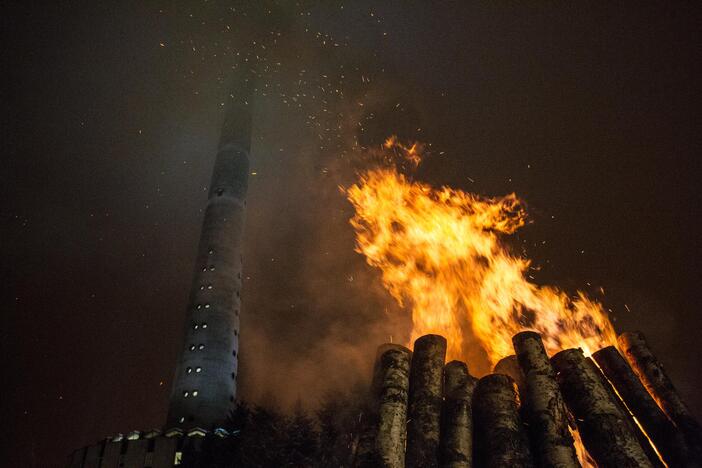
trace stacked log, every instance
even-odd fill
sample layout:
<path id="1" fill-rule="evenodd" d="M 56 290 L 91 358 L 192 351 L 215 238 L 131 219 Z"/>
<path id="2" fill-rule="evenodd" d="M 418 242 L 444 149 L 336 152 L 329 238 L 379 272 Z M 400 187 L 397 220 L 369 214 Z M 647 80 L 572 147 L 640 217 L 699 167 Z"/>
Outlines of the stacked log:
<path id="1" fill-rule="evenodd" d="M 407 443 L 406 464 L 407 468 L 437 468 L 439 464 L 440 418 L 442 407 L 442 395 L 443 372 L 447 343 L 444 337 L 437 335 L 425 335 L 415 341 L 410 374 L 409 413 L 409 419 L 407 427 Z"/>
<path id="2" fill-rule="evenodd" d="M 627 417 L 612 399 L 601 379 L 585 358 L 581 349 L 568 349 L 558 353 L 550 360 L 556 372 L 556 377 L 568 407 L 574 416 L 584 444 L 589 453 L 599 466 L 628 468 L 653 467 L 627 422 Z"/>
<path id="3" fill-rule="evenodd" d="M 669 466 L 687 466 L 690 461 L 687 447 L 679 430 L 674 426 L 654 400 L 636 375 L 631 367 L 614 346 L 609 346 L 594 353 L 593 357 L 606 377 L 616 389 L 618 394 L 638 421 L 648 437 L 652 440 L 663 460 Z"/>
<path id="4" fill-rule="evenodd" d="M 391 343 L 383 343 L 377 349 L 374 364 L 369 395 L 363 406 L 360 416 L 361 418 L 361 427 L 356 446 L 353 465 L 357 468 L 371 468 L 378 465 L 375 443 L 378 430 L 378 408 L 382 377 L 381 366 L 381 356 L 388 350 L 393 349 L 399 345 Z"/>
<path id="5" fill-rule="evenodd" d="M 697 460 L 702 459 L 702 428 L 680 396 L 669 378 L 663 367 L 651 351 L 643 335 L 639 332 L 627 332 L 619 336 L 619 345 L 631 366 L 648 391 L 658 403 L 662 409 L 672 421 L 681 431 L 692 454 Z"/>
<path id="6" fill-rule="evenodd" d="M 510 376 L 499 374 L 491 374 L 479 380 L 475 390 L 473 402 L 473 414 L 475 427 L 480 429 L 475 431 L 475 465 L 487 468 L 508 467 L 516 468 L 533 467 L 528 441 L 519 415 L 514 381 Z"/>
<path id="7" fill-rule="evenodd" d="M 390 468 L 403 468 L 405 464 L 406 423 L 409 383 L 410 360 L 411 354 L 409 350 L 401 346 L 397 346 L 384 352 L 380 359 L 380 382 L 378 420 L 378 430 L 375 445 L 378 456 L 378 466 Z"/>
<path id="8" fill-rule="evenodd" d="M 616 404 L 624 418 L 629 430 L 635 437 L 644 452 L 651 463 L 656 468 L 664 468 L 664 464 L 650 442 L 650 440 L 633 418 L 633 416 L 610 382 L 601 371 L 595 362 L 590 356 L 586 358 L 587 364 L 591 367 L 593 374 L 598 377 L 609 394 L 610 400 Z"/>
<path id="9" fill-rule="evenodd" d="M 540 466 L 580 467 L 569 426 L 569 415 L 548 356 L 544 348 L 540 335 L 534 332 L 526 331 L 513 336 L 513 342 L 519 365 L 524 376 L 525 390 L 522 396 L 522 403 L 524 407 L 534 454 Z"/>
<path id="10" fill-rule="evenodd" d="M 518 388 L 520 401 L 521 400 L 526 391 L 524 375 L 519 365 L 516 355 L 510 355 L 500 360 L 494 367 L 493 373 L 508 375 L 514 380 Z"/>
<path id="11" fill-rule="evenodd" d="M 444 404 L 441 419 L 440 467 L 445 468 L 471 468 L 473 464 L 473 435 L 472 402 L 473 393 L 477 380 L 470 375 L 466 364 L 459 361 L 451 361 L 444 368 Z"/>
<path id="12" fill-rule="evenodd" d="M 580 468 L 571 430 L 577 423 L 578 435 L 590 463 L 605 467 L 671 467 L 700 468 L 702 464 L 690 441 L 699 443 L 699 428 L 640 334 L 624 334 L 620 338 L 626 358 L 610 345 L 586 359 L 581 349 L 568 349 L 548 358 L 540 336 L 533 332 L 523 332 L 512 337 L 516 354 L 503 359 L 495 366 L 495 373 L 476 381 L 463 362 L 453 361 L 445 365 L 446 339 L 437 335 L 427 335 L 416 340 L 414 352 L 395 344 L 385 344 L 378 348 L 368 407 L 363 413 L 364 426 L 358 441 L 353 465 L 357 468 L 413 468 L 536 467 Z M 515 380 L 519 382 L 520 403 Z"/>
<path id="13" fill-rule="evenodd" d="M 391 384 L 386 382 L 392 375 L 388 376 L 389 362 L 382 360 L 387 351 L 393 351 L 407 354 L 408 364 L 412 352 L 403 346 L 392 343 L 384 343 L 377 348 L 369 396 L 362 409 L 361 418 L 361 427 L 355 451 L 353 466 L 357 468 L 374 468 L 381 465 L 380 456 L 376 442 L 378 437 L 380 420 L 379 416 L 383 389 L 394 388 Z M 405 394 L 408 387 L 405 383 Z M 395 359 L 403 360 L 399 357 Z"/>

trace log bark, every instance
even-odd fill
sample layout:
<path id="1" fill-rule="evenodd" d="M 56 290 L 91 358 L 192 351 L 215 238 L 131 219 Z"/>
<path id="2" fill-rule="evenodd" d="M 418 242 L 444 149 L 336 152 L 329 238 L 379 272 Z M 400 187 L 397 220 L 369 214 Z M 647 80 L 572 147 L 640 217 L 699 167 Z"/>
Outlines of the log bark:
<path id="1" fill-rule="evenodd" d="M 533 467 L 534 463 L 531 457 L 528 440 L 518 411 L 515 384 L 511 377 L 501 374 L 491 374 L 479 380 L 474 393 L 473 406 L 474 424 L 476 428 L 475 435 L 475 465 L 488 468 L 500 468 L 507 467 L 516 468 Z"/>
<path id="2" fill-rule="evenodd" d="M 508 375 L 514 380 L 518 388 L 520 401 L 522 400 L 522 397 L 526 391 L 524 375 L 519 365 L 516 355 L 510 355 L 498 361 L 494 368 L 494 373 Z"/>
<path id="3" fill-rule="evenodd" d="M 410 375 L 409 416 L 407 431 L 407 443 L 406 464 L 407 468 L 438 468 L 438 453 L 440 437 L 440 417 L 442 402 L 443 369 L 446 351 L 446 339 L 438 335 L 425 335 L 415 340 Z"/>
<path id="4" fill-rule="evenodd" d="M 698 462 L 702 457 L 702 428 L 678 393 L 663 367 L 650 349 L 642 333 L 638 332 L 627 332 L 619 336 L 619 342 L 620 348 L 630 364 L 632 368 L 653 398 L 672 421 L 681 431 L 692 454 Z"/>
<path id="5" fill-rule="evenodd" d="M 544 348 L 540 335 L 534 332 L 526 331 L 513 336 L 513 343 L 519 365 L 524 376 L 525 391 L 522 397 L 533 454 L 540 466 L 569 468 L 580 467 L 569 426 L 569 414 L 548 356 Z"/>
<path id="6" fill-rule="evenodd" d="M 380 397 L 384 376 L 381 358 L 386 351 L 393 350 L 404 350 L 409 352 L 406 347 L 391 343 L 386 343 L 381 345 L 377 348 L 372 375 L 371 383 L 368 396 L 361 413 L 361 427 L 353 459 L 353 465 L 357 468 L 373 468 L 380 465 L 379 455 L 376 446 L 376 441 L 379 428 L 379 413 Z"/>
<path id="7" fill-rule="evenodd" d="M 600 380 L 603 386 L 607 391 L 611 401 L 615 403 L 624 417 L 627 425 L 632 433 L 635 437 L 648 459 L 655 468 L 664 468 L 664 464 L 653 447 L 650 440 L 633 418 L 633 416 L 612 385 L 602 372 L 595 362 L 591 357 L 587 357 L 586 360 L 588 365 L 592 368 L 593 372 Z"/>
<path id="8" fill-rule="evenodd" d="M 691 462 L 687 447 L 680 431 L 675 427 L 648 392 L 624 357 L 618 351 L 614 346 L 609 346 L 594 353 L 593 357 L 605 376 L 614 387 L 628 408 L 638 421 L 648 437 L 652 440 L 663 460 L 670 466 L 686 466 Z"/>
<path id="9" fill-rule="evenodd" d="M 458 361 L 451 361 L 444 368 L 444 402 L 441 421 L 440 467 L 445 468 L 470 468 L 474 465 L 472 455 L 473 443 L 472 400 L 473 393 L 477 380 L 469 374 L 466 363 Z"/>
<path id="10" fill-rule="evenodd" d="M 586 449 L 599 466 L 627 468 L 653 467 L 627 422 L 626 417 L 615 402 L 611 399 L 608 391 L 600 378 L 585 358 L 581 349 L 568 349 L 555 354 L 551 361 L 566 404 L 575 417 L 577 426 Z"/>
<path id="11" fill-rule="evenodd" d="M 378 456 L 379 466 L 389 468 L 404 468 L 405 462 L 406 424 L 409 383 L 409 375 L 411 354 L 409 350 L 403 347 L 398 346 L 384 352 L 380 359 L 380 381 L 378 419 L 378 430 L 375 445 Z"/>

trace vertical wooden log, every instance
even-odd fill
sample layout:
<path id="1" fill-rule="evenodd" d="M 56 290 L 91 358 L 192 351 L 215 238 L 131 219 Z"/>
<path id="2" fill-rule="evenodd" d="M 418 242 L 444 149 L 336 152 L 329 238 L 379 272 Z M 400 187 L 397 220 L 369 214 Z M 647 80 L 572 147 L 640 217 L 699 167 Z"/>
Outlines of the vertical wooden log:
<path id="1" fill-rule="evenodd" d="M 438 452 L 440 436 L 440 417 L 442 402 L 442 393 L 443 371 L 447 343 L 445 337 L 429 334 L 415 340 L 410 375 L 409 416 L 407 431 L 407 443 L 406 466 L 410 468 L 438 468 Z"/>
<path id="2" fill-rule="evenodd" d="M 387 351 L 393 349 L 407 349 L 402 346 L 391 343 L 386 343 L 381 345 L 377 349 L 374 364 L 371 383 L 367 400 L 364 404 L 360 415 L 361 421 L 361 427 L 353 458 L 353 466 L 357 468 L 373 468 L 379 465 L 378 455 L 376 448 L 376 440 L 378 432 L 378 417 L 379 399 L 382 385 L 383 375 L 381 363 L 381 357 Z"/>
<path id="3" fill-rule="evenodd" d="M 619 345 L 634 371 L 646 388 L 666 414 L 681 431 L 693 455 L 698 459 L 702 459 L 702 428 L 678 393 L 663 367 L 650 349 L 642 333 L 638 332 L 627 332 L 619 336 Z"/>
<path id="4" fill-rule="evenodd" d="M 511 377 L 501 374 L 491 374 L 479 380 L 475 389 L 473 401 L 473 411 L 475 431 L 475 466 L 490 468 L 522 468 L 534 466 L 530 453 L 528 440 L 518 411 L 515 384 Z"/>
<path id="5" fill-rule="evenodd" d="M 568 349 L 555 354 L 551 360 L 564 398 L 568 407 L 575 417 L 579 432 L 588 452 L 599 466 L 625 468 L 653 467 L 626 421 L 626 417 L 610 396 L 602 381 L 585 358 L 581 349 Z"/>
<path id="6" fill-rule="evenodd" d="M 384 352 L 380 359 L 380 365 L 381 381 L 379 399 L 378 422 L 378 431 L 375 444 L 379 460 L 379 466 L 386 468 L 404 468 L 405 462 L 406 422 L 409 385 L 410 360 L 411 356 L 410 351 L 403 347 L 398 346 Z"/>
<path id="7" fill-rule="evenodd" d="M 522 398 L 534 455 L 540 466 L 580 467 L 569 426 L 569 415 L 548 356 L 538 333 L 526 331 L 513 336 L 513 343 L 519 364 L 524 376 L 526 390 Z"/>
<path id="8" fill-rule="evenodd" d="M 686 466 L 689 461 L 688 449 L 680 432 L 672 423 L 653 399 L 627 362 L 614 346 L 609 346 L 594 353 L 593 357 L 608 380 L 613 385 L 631 413 L 635 416 L 648 437 L 652 440 L 663 460 L 670 466 Z"/>
<path id="9" fill-rule="evenodd" d="M 502 374 L 510 376 L 515 382 L 518 388 L 520 401 L 521 400 L 526 391 L 524 375 L 519 365 L 516 355 L 510 355 L 498 361 L 494 368 L 494 373 Z"/>
<path id="10" fill-rule="evenodd" d="M 470 468 L 474 465 L 472 455 L 473 445 L 472 396 L 477 379 L 469 375 L 467 364 L 459 361 L 451 361 L 444 368 L 444 403 L 442 415 L 440 455 L 440 467 L 445 468 Z"/>

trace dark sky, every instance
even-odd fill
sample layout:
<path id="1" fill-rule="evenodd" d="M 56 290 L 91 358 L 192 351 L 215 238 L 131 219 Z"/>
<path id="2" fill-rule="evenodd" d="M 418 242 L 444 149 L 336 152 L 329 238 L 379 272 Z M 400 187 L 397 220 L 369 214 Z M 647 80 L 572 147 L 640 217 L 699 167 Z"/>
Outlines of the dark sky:
<path id="1" fill-rule="evenodd" d="M 352 182 L 351 142 L 370 143 L 395 130 L 432 144 L 432 154 L 418 178 L 492 196 L 514 191 L 527 202 L 533 223 L 508 242 L 542 266 L 537 281 L 593 293 L 612 309 L 618 331 L 642 329 L 696 415 L 702 416 L 702 369 L 697 360 L 700 331 L 700 216 L 701 68 L 700 13 L 691 2 L 544 5 L 528 6 L 498 2 L 285 2 L 139 2 L 59 2 L 46 6 L 13 1 L 3 7 L 2 169 L 0 173 L 0 243 L 4 319 L 0 334 L 5 380 L 2 392 L 2 438 L 7 466 L 61 467 L 72 449 L 118 432 L 163 424 L 219 126 L 229 101 L 242 99 L 236 83 L 255 77 L 253 158 L 247 221 L 240 385 L 243 398 L 288 406 L 298 400 L 311 407 L 325 393 L 364 378 L 375 346 L 392 336 L 407 339 L 407 317 L 383 292 L 377 276 L 354 251 L 349 208 L 336 186 Z"/>

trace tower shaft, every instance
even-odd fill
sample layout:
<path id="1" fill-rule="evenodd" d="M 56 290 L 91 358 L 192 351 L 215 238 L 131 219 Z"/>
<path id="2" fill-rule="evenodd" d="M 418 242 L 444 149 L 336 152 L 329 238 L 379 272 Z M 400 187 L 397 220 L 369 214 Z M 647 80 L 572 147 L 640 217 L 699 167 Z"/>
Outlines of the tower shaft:
<path id="1" fill-rule="evenodd" d="M 184 340 L 177 364 L 169 407 L 167 427 L 196 428 L 210 429 L 221 426 L 226 419 L 236 395 L 236 380 L 238 364 L 239 318 L 241 305 L 240 294 L 242 283 L 242 244 L 249 166 L 251 116 L 248 108 L 241 106 L 230 111 L 225 119 L 207 201 L 191 290 L 186 315 Z"/>

